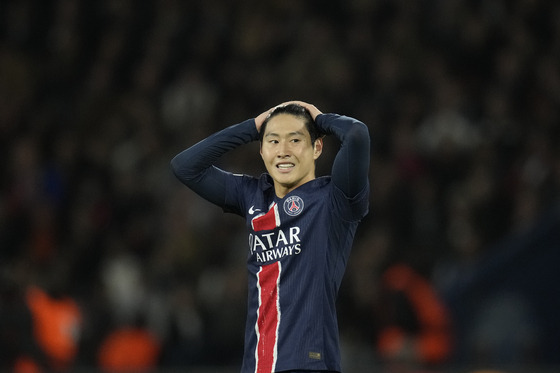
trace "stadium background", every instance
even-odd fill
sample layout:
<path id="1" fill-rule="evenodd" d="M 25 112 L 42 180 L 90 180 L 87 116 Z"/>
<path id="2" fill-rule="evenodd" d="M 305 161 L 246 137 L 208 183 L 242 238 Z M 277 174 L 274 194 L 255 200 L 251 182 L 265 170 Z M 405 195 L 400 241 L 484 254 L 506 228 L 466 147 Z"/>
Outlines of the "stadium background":
<path id="1" fill-rule="evenodd" d="M 242 222 L 201 200 L 171 177 L 169 161 L 180 150 L 214 131 L 253 116 L 279 102 L 295 98 L 314 103 L 324 111 L 345 113 L 368 124 L 372 138 L 371 209 L 361 227 L 342 288 L 339 318 L 347 372 L 398 369 L 381 358 L 377 338 L 388 310 L 380 280 L 385 270 L 395 263 L 406 263 L 427 280 L 450 314 L 451 353 L 446 361 L 428 368 L 453 371 L 494 367 L 516 371 L 544 371 L 560 364 L 560 297 L 556 286 L 560 281 L 560 149 L 560 3 L 542 0 L 307 1 L 287 0 L 255 1 L 7 0 L 0 3 L 0 249 L 3 321 L 13 299 L 30 285 L 73 298 L 81 308 L 83 323 L 73 369 L 97 370 L 100 343 L 110 332 L 133 323 L 150 332 L 161 346 L 155 370 L 235 371 L 240 364 L 245 306 L 245 271 L 246 239 Z M 229 170 L 262 173 L 256 147 L 247 146 L 222 161 Z M 318 173 L 324 174 L 337 146 L 329 143 Z M 409 307 L 404 309 L 404 323 L 419 324 Z M 3 324 L 0 334 L 3 346 L 12 342 Z M 410 367 L 423 367 L 421 359 L 411 359 Z M 9 358 L 0 356 L 3 369 Z"/>

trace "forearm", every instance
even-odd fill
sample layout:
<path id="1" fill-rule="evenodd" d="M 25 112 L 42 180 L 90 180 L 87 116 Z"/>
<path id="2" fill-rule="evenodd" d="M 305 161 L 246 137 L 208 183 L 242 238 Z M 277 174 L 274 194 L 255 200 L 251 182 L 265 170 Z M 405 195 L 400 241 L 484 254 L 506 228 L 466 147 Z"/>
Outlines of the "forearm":
<path id="1" fill-rule="evenodd" d="M 368 180 L 370 157 L 370 140 L 368 128 L 365 124 L 353 118 L 342 116 L 335 114 L 321 114 L 316 117 L 316 122 L 320 129 L 328 135 L 333 135 L 340 141 L 341 145 L 340 149 L 335 158 L 332 169 L 332 180 L 335 185 L 344 192 L 347 197 L 354 197 L 366 187 Z"/>

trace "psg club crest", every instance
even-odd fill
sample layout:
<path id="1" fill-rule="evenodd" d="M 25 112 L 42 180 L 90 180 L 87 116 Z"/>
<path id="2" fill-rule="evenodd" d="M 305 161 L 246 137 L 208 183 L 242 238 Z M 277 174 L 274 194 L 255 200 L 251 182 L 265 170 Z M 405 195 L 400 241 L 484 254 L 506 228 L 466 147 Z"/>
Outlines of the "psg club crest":
<path id="1" fill-rule="evenodd" d="M 302 211 L 304 207 L 304 203 L 302 199 L 298 196 L 291 196 L 285 200 L 283 206 L 284 210 L 288 215 L 293 216 L 299 215 Z"/>

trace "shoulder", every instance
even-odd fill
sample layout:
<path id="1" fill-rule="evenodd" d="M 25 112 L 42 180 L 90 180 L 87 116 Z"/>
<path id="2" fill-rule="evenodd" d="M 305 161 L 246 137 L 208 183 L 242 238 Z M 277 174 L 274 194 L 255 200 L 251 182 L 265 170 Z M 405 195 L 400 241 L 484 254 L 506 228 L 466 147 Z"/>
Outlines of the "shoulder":
<path id="1" fill-rule="evenodd" d="M 349 197 L 339 188 L 333 183 L 330 175 L 315 179 L 315 191 L 318 198 L 324 198 L 324 201 L 328 203 L 330 211 L 339 218 L 348 221 L 354 221 L 359 220 L 367 214 L 369 207 L 369 183 L 366 183 L 366 187 L 354 197 Z M 318 190 L 323 190 L 324 192 L 317 193 Z"/>
<path id="2" fill-rule="evenodd" d="M 273 182 L 270 176 L 266 172 L 257 177 L 251 175 L 234 173 L 230 173 L 227 184 L 227 193 L 249 193 L 247 194 L 255 193 L 259 191 L 263 192 L 273 188 Z"/>

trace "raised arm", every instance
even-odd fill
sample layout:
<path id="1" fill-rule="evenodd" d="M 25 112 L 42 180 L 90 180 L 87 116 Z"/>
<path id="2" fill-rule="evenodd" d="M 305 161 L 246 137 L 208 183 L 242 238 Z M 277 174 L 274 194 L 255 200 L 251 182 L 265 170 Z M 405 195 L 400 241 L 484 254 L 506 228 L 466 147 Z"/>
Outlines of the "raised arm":
<path id="1" fill-rule="evenodd" d="M 370 159 L 370 140 L 368 128 L 365 124 L 353 118 L 334 114 L 317 114 L 315 120 L 319 128 L 328 135 L 333 135 L 337 137 L 342 144 L 334 160 L 332 170 L 332 182 L 349 198 L 356 197 L 368 184 L 368 179 Z"/>
<path id="2" fill-rule="evenodd" d="M 174 157 L 171 162 L 171 167 L 175 175 L 180 181 L 202 197 L 211 202 L 220 206 L 224 206 L 224 202 L 226 187 L 226 181 L 228 173 L 214 166 L 214 165 L 222 155 L 233 149 L 258 139 L 258 132 L 257 132 L 254 119 L 251 119 L 224 129 L 212 135 L 183 151 Z"/>

